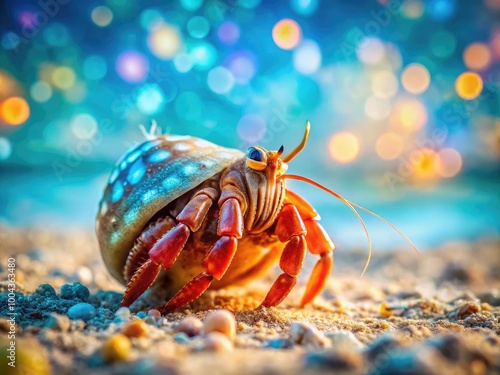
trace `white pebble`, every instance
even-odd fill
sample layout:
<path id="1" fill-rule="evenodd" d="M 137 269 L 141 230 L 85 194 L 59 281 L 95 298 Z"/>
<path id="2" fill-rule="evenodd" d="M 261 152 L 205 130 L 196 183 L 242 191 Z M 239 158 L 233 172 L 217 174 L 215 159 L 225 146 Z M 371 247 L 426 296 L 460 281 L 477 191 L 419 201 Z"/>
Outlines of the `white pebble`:
<path id="1" fill-rule="evenodd" d="M 236 336 L 236 321 L 233 314 L 227 310 L 218 310 L 208 316 L 205 320 L 203 328 L 201 333 L 207 334 L 211 332 L 219 332 L 226 335 L 230 340 L 234 340 Z"/>
<path id="2" fill-rule="evenodd" d="M 233 352 L 233 345 L 228 336 L 222 333 L 215 331 L 209 333 L 204 337 L 204 341 L 203 348 L 205 350 L 219 352 Z"/>
<path id="3" fill-rule="evenodd" d="M 364 344 L 360 342 L 352 332 L 343 330 L 336 332 L 329 332 L 324 335 L 329 339 L 331 344 L 334 349 L 350 351 L 358 351 L 362 350 L 365 346 Z"/>
<path id="4" fill-rule="evenodd" d="M 129 308 L 127 307 L 121 307 L 115 312 L 115 316 L 123 320 L 127 320 L 130 319 L 131 313 Z"/>
<path id="5" fill-rule="evenodd" d="M 316 328 L 309 324 L 304 322 L 292 322 L 290 329 L 290 338 L 294 343 L 316 349 L 327 347 L 329 343 L 328 340 L 323 333 L 319 332 Z"/>
<path id="6" fill-rule="evenodd" d="M 92 271 L 88 268 L 84 266 L 81 266 L 77 268 L 76 273 L 77 276 L 79 281 L 83 284 L 88 284 L 92 283 L 93 279 L 93 275 Z"/>

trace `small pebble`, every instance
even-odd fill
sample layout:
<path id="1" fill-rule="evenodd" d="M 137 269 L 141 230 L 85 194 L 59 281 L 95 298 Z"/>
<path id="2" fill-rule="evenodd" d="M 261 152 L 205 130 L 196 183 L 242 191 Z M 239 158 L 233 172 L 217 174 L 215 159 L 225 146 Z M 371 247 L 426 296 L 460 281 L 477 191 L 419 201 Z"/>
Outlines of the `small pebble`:
<path id="1" fill-rule="evenodd" d="M 93 280 L 93 276 L 92 272 L 89 268 L 84 266 L 81 266 L 77 268 L 76 272 L 76 276 L 81 283 L 86 284 L 90 284 Z"/>
<path id="2" fill-rule="evenodd" d="M 145 319 L 144 317 L 144 322 L 150 325 L 156 325 L 157 321 L 154 317 L 148 316 Z"/>
<path id="3" fill-rule="evenodd" d="M 130 309 L 127 307 L 120 307 L 115 313 L 115 317 L 119 318 L 120 320 L 125 321 L 129 320 L 131 315 Z"/>
<path id="4" fill-rule="evenodd" d="M 268 341 L 265 346 L 269 348 L 276 349 L 290 349 L 294 347 L 294 343 L 291 339 L 287 338 L 279 338 L 277 339 L 273 339 Z"/>
<path id="5" fill-rule="evenodd" d="M 60 294 L 61 298 L 66 299 L 76 299 L 81 301 L 85 301 L 89 298 L 90 293 L 87 287 L 77 281 L 76 283 L 72 284 L 66 284 L 62 285 Z"/>
<path id="6" fill-rule="evenodd" d="M 130 322 L 129 322 L 124 325 L 121 330 L 121 333 L 130 338 L 133 337 L 145 337 L 147 334 L 147 324 L 142 320 L 135 320 Z"/>
<path id="7" fill-rule="evenodd" d="M 382 302 L 381 306 L 380 304 L 379 312 L 382 318 L 387 318 L 393 315 L 394 313 L 387 302 Z"/>
<path id="8" fill-rule="evenodd" d="M 52 297 L 56 297 L 56 292 L 53 287 L 49 284 L 42 284 L 37 287 L 37 288 L 33 293 L 33 294 L 37 294 L 48 298 Z"/>
<path id="9" fill-rule="evenodd" d="M 81 319 L 85 321 L 87 321 L 95 317 L 96 315 L 96 309 L 91 305 L 87 303 L 78 303 L 69 309 L 67 314 L 70 319 Z"/>
<path id="10" fill-rule="evenodd" d="M 161 314 L 158 310 L 154 309 L 152 309 L 148 311 L 147 315 L 153 318 L 157 321 L 161 318 Z"/>
<path id="11" fill-rule="evenodd" d="M 449 262 L 446 266 L 442 272 L 438 280 L 441 283 L 445 281 L 449 281 L 457 283 L 468 284 L 473 279 L 472 274 L 470 268 L 463 264 L 455 262 Z"/>
<path id="12" fill-rule="evenodd" d="M 360 342 L 352 332 L 344 330 L 341 331 L 325 333 L 325 335 L 330 341 L 332 348 L 339 350 L 352 351 L 358 351 L 362 350 L 365 346 L 364 344 Z"/>
<path id="13" fill-rule="evenodd" d="M 53 329 L 65 332 L 69 330 L 70 326 L 70 321 L 67 315 L 61 315 L 54 313 L 50 313 L 48 318 L 45 324 L 45 328 Z"/>
<path id="14" fill-rule="evenodd" d="M 213 331 L 206 334 L 204 338 L 203 349 L 208 351 L 223 352 L 221 353 L 228 352 L 233 352 L 233 345 L 228 336 L 227 335 L 217 331 Z"/>
<path id="15" fill-rule="evenodd" d="M 391 355 L 393 351 L 393 353 L 398 353 L 402 350 L 403 346 L 403 341 L 401 337 L 391 334 L 384 334 L 378 338 L 368 346 L 366 353 L 369 360 L 374 361 L 378 359 L 379 357 L 384 358 Z"/>
<path id="16" fill-rule="evenodd" d="M 443 356 L 447 359 L 452 362 L 457 362 L 463 357 L 466 350 L 466 345 L 463 339 L 456 335 L 448 334 L 449 335 L 438 336 L 426 341 L 424 345 L 431 347 L 435 347 L 440 353 Z"/>
<path id="17" fill-rule="evenodd" d="M 234 340 L 236 336 L 236 321 L 233 314 L 227 310 L 222 309 L 212 313 L 205 319 L 202 331 L 203 334 L 207 334 L 211 332 L 219 332 L 226 335 L 230 340 Z"/>
<path id="18" fill-rule="evenodd" d="M 362 356 L 360 353 L 352 352 L 345 352 L 334 350 L 329 350 L 325 351 L 313 352 L 307 354 L 305 357 L 306 366 L 310 368 L 317 368 L 327 370 L 332 370 L 336 372 L 345 371 L 357 373 L 364 367 L 364 361 Z"/>
<path id="19" fill-rule="evenodd" d="M 480 305 L 477 303 L 469 301 L 467 301 L 458 308 L 456 316 L 458 320 L 462 320 L 473 314 L 477 313 L 482 310 L 481 309 Z"/>
<path id="20" fill-rule="evenodd" d="M 368 375 L 397 375 L 401 374 L 408 375 L 431 375 L 454 374 L 454 371 L 439 372 L 439 367 L 437 363 L 434 367 L 429 366 L 429 353 L 425 351 L 402 351 L 395 354 L 382 357 L 373 363 Z"/>
<path id="21" fill-rule="evenodd" d="M 176 332 L 180 332 L 184 333 L 189 337 L 193 337 L 199 334 L 203 326 L 203 324 L 200 320 L 195 317 L 190 316 L 181 320 L 175 327 L 174 331 Z"/>
<path id="22" fill-rule="evenodd" d="M 141 311 L 137 313 L 136 316 L 141 319 L 143 319 L 147 317 L 147 314 L 145 312 Z"/>
<path id="23" fill-rule="evenodd" d="M 178 332 L 173 335 L 174 341 L 175 341 L 181 344 L 185 344 L 189 343 L 190 340 L 188 335 L 184 332 Z"/>
<path id="24" fill-rule="evenodd" d="M 327 338 L 313 326 L 308 323 L 304 322 L 292 322 L 290 329 L 290 339 L 296 344 L 307 346 L 314 348 L 322 348 L 328 346 L 329 343 Z"/>
<path id="25" fill-rule="evenodd" d="M 114 362 L 118 361 L 125 360 L 129 357 L 130 353 L 131 345 L 129 338 L 123 334 L 118 333 L 110 337 L 104 344 L 102 348 L 102 354 L 104 359 L 109 362 Z"/>

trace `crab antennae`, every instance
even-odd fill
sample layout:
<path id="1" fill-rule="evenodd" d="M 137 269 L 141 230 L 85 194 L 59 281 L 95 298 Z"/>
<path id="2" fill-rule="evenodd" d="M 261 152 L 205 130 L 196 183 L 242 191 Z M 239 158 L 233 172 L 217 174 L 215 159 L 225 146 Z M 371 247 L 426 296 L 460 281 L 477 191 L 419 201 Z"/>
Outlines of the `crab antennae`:
<path id="1" fill-rule="evenodd" d="M 310 122 L 308 119 L 306 122 L 306 127 L 303 138 L 301 142 L 296 148 L 283 158 L 282 159 L 283 162 L 287 163 L 289 162 L 299 154 L 305 147 L 309 135 L 310 129 Z"/>
<path id="2" fill-rule="evenodd" d="M 419 257 L 421 257 L 421 256 L 418 250 L 412 241 L 404 234 L 394 225 L 390 222 L 379 215 L 357 204 L 353 202 L 348 200 L 349 203 L 356 207 L 381 220 L 390 226 L 397 232 L 408 242 Z"/>
<path id="3" fill-rule="evenodd" d="M 287 174 L 289 175 L 283 175 L 277 178 L 280 179 L 289 179 L 303 181 L 323 190 L 332 195 L 340 200 L 350 208 L 357 217 L 362 225 L 367 237 L 368 245 L 368 257 L 365 264 L 364 268 L 361 274 L 361 278 L 365 274 L 371 259 L 372 250 L 371 239 L 369 233 L 365 224 L 363 220 L 357 211 L 349 201 L 337 193 L 318 183 L 312 180 L 302 176 Z"/>

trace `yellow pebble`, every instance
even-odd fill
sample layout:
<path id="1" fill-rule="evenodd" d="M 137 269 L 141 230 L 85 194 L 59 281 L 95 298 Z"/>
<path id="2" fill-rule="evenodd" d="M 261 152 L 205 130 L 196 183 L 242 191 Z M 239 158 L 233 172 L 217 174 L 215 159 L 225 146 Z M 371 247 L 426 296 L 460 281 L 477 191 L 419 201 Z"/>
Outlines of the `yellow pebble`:
<path id="1" fill-rule="evenodd" d="M 104 344 L 102 348 L 102 353 L 105 360 L 109 362 L 114 362 L 124 360 L 128 358 L 130 353 L 131 345 L 130 340 L 123 334 L 119 333 L 110 337 Z"/>
<path id="2" fill-rule="evenodd" d="M 125 324 L 121 330 L 121 333 L 130 338 L 131 337 L 143 337 L 147 335 L 147 324 L 142 320 L 135 320 Z"/>
<path id="3" fill-rule="evenodd" d="M 382 302 L 382 303 L 379 310 L 380 314 L 383 318 L 387 318 L 393 315 L 393 311 L 392 310 L 386 302 Z"/>
<path id="4" fill-rule="evenodd" d="M 481 306 L 482 311 L 491 311 L 493 310 L 491 306 L 492 305 L 490 305 L 487 303 L 482 303 Z"/>
<path id="5" fill-rule="evenodd" d="M 233 352 L 233 345 L 226 334 L 215 331 L 209 333 L 205 336 L 204 341 L 203 349 L 206 350 L 220 352 Z"/>
<path id="6" fill-rule="evenodd" d="M 226 335 L 230 340 L 234 340 L 236 333 L 236 321 L 233 314 L 227 310 L 218 310 L 208 316 L 205 320 L 203 328 L 201 333 L 207 334 L 211 332 L 219 332 Z"/>

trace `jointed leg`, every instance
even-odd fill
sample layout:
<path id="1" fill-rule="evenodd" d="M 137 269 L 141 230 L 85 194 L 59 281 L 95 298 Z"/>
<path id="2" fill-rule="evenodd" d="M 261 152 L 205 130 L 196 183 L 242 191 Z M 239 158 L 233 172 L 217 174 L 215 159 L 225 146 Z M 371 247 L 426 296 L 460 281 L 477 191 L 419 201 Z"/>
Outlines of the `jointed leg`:
<path id="1" fill-rule="evenodd" d="M 205 271 L 198 275 L 189 282 L 170 300 L 164 305 L 156 308 L 162 313 L 166 313 L 177 309 L 192 301 L 201 295 L 210 285 L 214 278 L 220 280 L 226 272 L 229 267 L 237 249 L 237 239 L 241 238 L 243 229 L 243 218 L 239 201 L 235 198 L 229 198 L 220 203 L 221 205 L 219 216 L 218 231 L 218 235 L 221 236 L 208 253 L 202 263 L 202 265 Z"/>
<path id="2" fill-rule="evenodd" d="M 134 302 L 140 295 L 152 285 L 159 273 L 162 267 L 167 270 L 172 266 L 190 236 L 191 231 L 195 231 L 199 229 L 214 199 L 218 196 L 218 192 L 212 188 L 204 188 L 197 192 L 190 200 L 180 213 L 176 217 L 178 224 L 174 227 L 171 225 L 167 228 L 163 226 L 157 228 L 154 226 L 142 236 L 143 242 L 142 246 L 149 248 L 148 254 L 148 258 L 134 273 L 131 277 L 124 295 L 121 306 L 128 306 Z"/>
<path id="3" fill-rule="evenodd" d="M 304 306 L 312 301 L 322 292 L 325 287 L 333 267 L 333 255 L 334 245 L 326 232 L 319 222 L 319 216 L 312 206 L 305 200 L 298 195 L 288 190 L 287 191 L 287 201 L 296 205 L 303 220 L 307 231 L 306 241 L 309 252 L 320 256 L 320 258 L 314 267 L 306 287 L 305 292 L 301 301 L 300 306 Z"/>
<path id="4" fill-rule="evenodd" d="M 261 305 L 265 307 L 275 306 L 282 302 L 290 292 L 297 280 L 297 276 L 300 272 L 303 266 L 306 252 L 306 228 L 302 220 L 296 207 L 292 204 L 285 204 L 280 213 L 277 222 L 275 232 L 281 242 L 287 242 L 280 259 L 280 267 L 283 271 L 272 286 Z"/>

